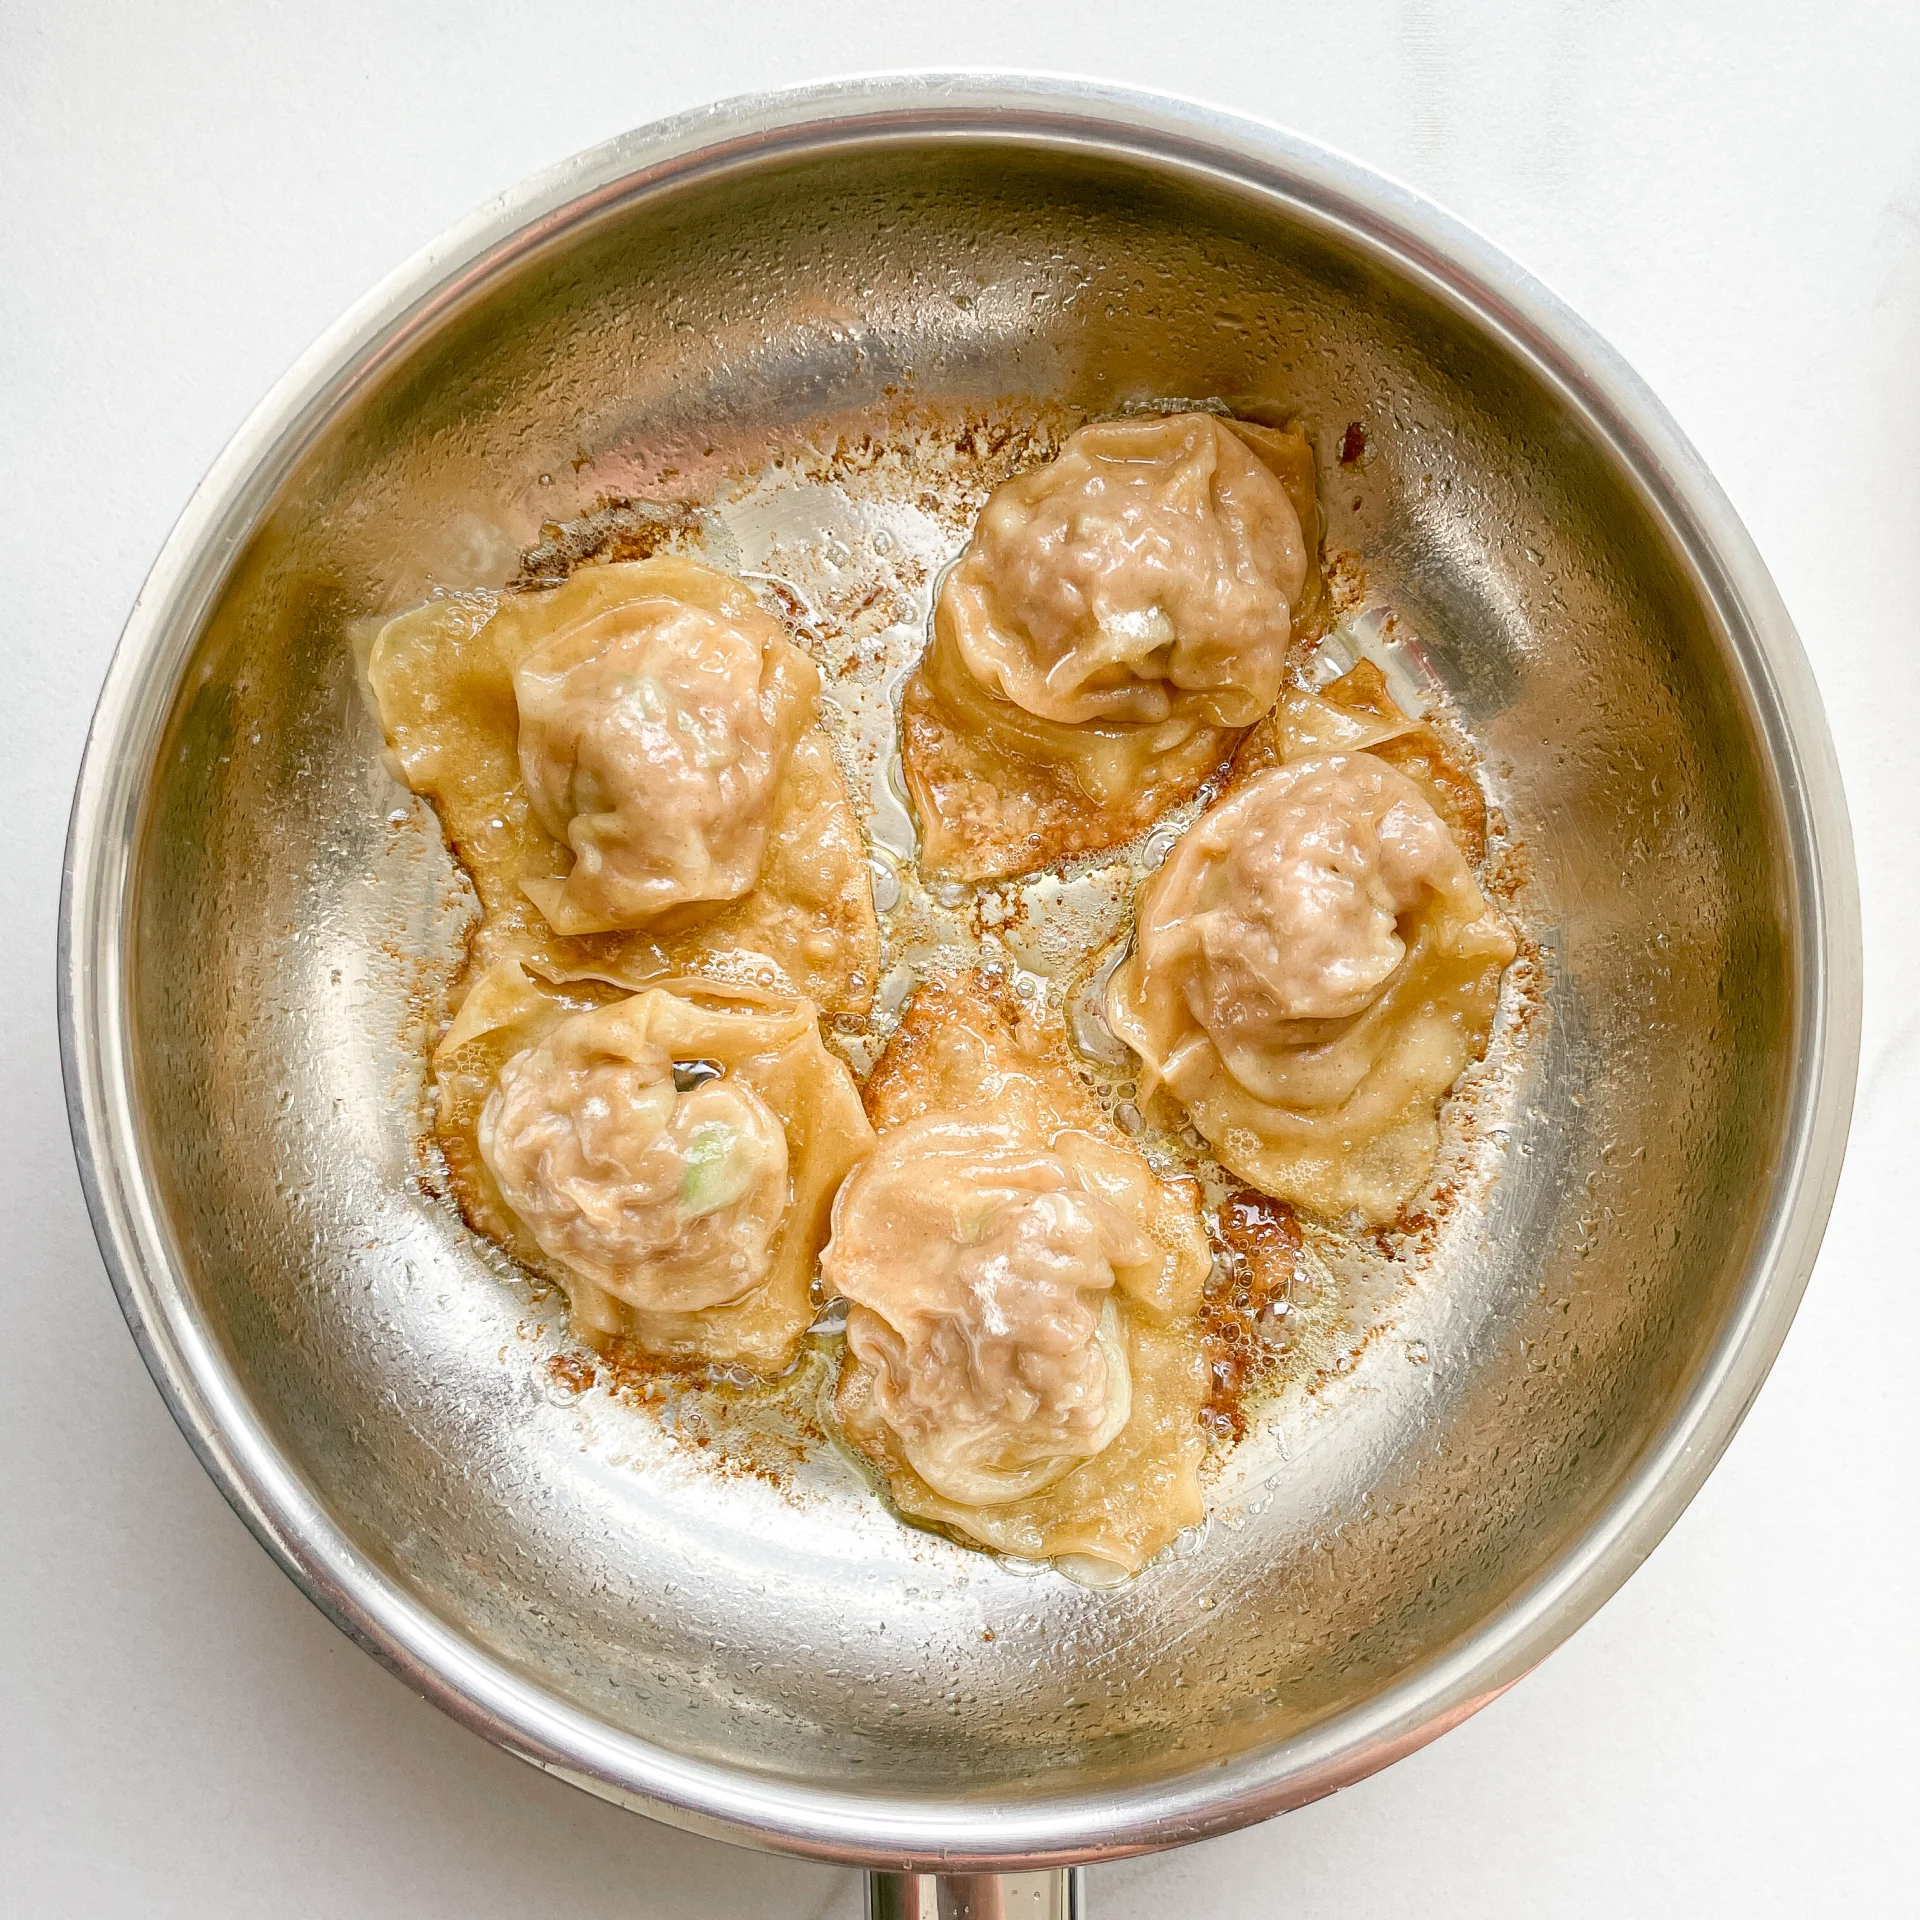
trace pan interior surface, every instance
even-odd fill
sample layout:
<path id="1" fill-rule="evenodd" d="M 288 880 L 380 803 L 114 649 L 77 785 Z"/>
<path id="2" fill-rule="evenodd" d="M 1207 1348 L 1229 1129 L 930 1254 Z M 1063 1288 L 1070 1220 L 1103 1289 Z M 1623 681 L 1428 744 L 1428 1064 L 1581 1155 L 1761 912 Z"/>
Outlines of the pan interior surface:
<path id="1" fill-rule="evenodd" d="M 954 1806 L 1129 1805 L 1250 1768 L 1270 1783 L 1238 1812 L 1192 1813 L 1186 1833 L 1286 1803 L 1288 1755 L 1446 1661 L 1567 1561 L 1655 1448 L 1744 1313 L 1805 1088 L 1805 889 L 1766 719 L 1718 610 L 1640 482 L 1570 397 L 1413 265 L 1230 170 L 979 126 L 753 153 L 601 194 L 398 327 L 334 398 L 254 521 L 173 681 L 129 850 L 124 1043 L 142 1179 L 176 1277 L 144 1306 L 191 1329 L 305 1496 L 381 1590 L 592 1737 L 593 1758 L 540 1751 L 590 1785 L 726 1824 L 730 1811 L 667 1778 L 746 1781 L 769 1809 L 787 1793 L 867 1796 L 912 1839 Z M 730 1441 L 692 1394 L 641 1404 L 569 1372 L 564 1313 L 468 1234 L 422 1164 L 425 1058 L 472 909 L 431 813 L 393 780 L 355 671 L 355 636 L 431 591 L 503 585 L 552 528 L 623 500 L 714 500 L 859 433 L 914 435 L 936 493 L 933 424 L 1082 416 L 1171 397 L 1268 404 L 1307 419 L 1319 441 L 1328 553 L 1360 556 L 1364 608 L 1396 614 L 1403 656 L 1471 732 L 1511 843 L 1540 992 L 1524 1018 L 1510 1005 L 1475 1142 L 1480 1185 L 1371 1274 L 1348 1340 L 1266 1406 L 1215 1484 L 1208 1527 L 1126 1586 L 1099 1592 L 902 1527 L 833 1444 L 786 1430 Z M 795 471 L 785 520 L 740 505 L 715 520 L 742 565 L 794 543 L 872 539 L 858 484 Z M 778 1810 L 736 1822 L 781 1838 Z"/>

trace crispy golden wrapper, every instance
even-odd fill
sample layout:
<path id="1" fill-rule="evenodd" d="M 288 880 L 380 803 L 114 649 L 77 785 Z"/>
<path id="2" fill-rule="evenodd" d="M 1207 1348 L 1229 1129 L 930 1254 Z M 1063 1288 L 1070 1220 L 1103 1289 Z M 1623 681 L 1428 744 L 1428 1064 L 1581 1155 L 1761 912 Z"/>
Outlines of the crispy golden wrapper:
<path id="1" fill-rule="evenodd" d="M 1371 756 L 1412 780 L 1444 824 L 1463 858 L 1445 887 L 1430 889 L 1398 927 L 1405 955 L 1371 1004 L 1347 1020 L 1323 1022 L 1288 1050 L 1299 1085 L 1349 1086 L 1345 1096 L 1325 1104 L 1286 1106 L 1264 1101 L 1229 1073 L 1212 1039 L 1197 1024 L 1179 981 L 1154 976 L 1137 945 L 1111 976 L 1107 1002 L 1109 1023 L 1143 1059 L 1142 1097 L 1185 1112 L 1225 1165 L 1260 1191 L 1331 1220 L 1352 1214 L 1375 1226 L 1393 1221 L 1431 1176 L 1439 1145 L 1438 1109 L 1467 1066 L 1484 1054 L 1504 971 L 1516 952 L 1512 931 L 1489 906 L 1469 870 L 1484 851 L 1484 809 L 1477 789 L 1434 729 L 1398 710 L 1377 667 L 1365 662 L 1318 694 L 1291 690 L 1242 747 L 1222 808 L 1230 808 L 1249 783 L 1274 768 L 1343 755 Z M 1178 848 L 1142 891 L 1136 910 L 1141 925 L 1171 909 L 1175 889 L 1198 887 Z"/>
<path id="2" fill-rule="evenodd" d="M 849 1170 L 871 1149 L 872 1133 L 848 1068 L 824 1047 L 812 1003 L 686 978 L 656 983 L 638 997 L 649 1031 L 675 1060 L 715 1062 L 749 1086 L 784 1125 L 787 1137 L 791 1203 L 775 1238 L 769 1278 L 744 1299 L 694 1312 L 647 1311 L 630 1305 L 545 1255 L 502 1198 L 481 1155 L 476 1137 L 480 1114 L 504 1062 L 541 1041 L 569 1016 L 623 999 L 616 990 L 594 982 L 555 984 L 536 979 L 513 957 L 479 975 L 435 1053 L 436 1131 L 459 1204 L 470 1224 L 567 1292 L 577 1332 L 598 1347 L 623 1339 L 663 1359 L 779 1372 L 792 1361 L 816 1310 L 812 1287 L 818 1254 L 827 1237 L 832 1200 Z"/>
<path id="3" fill-rule="evenodd" d="M 1131 1218 L 1168 1256 L 1155 1285 L 1115 1291 L 1132 1375 L 1132 1407 L 1124 1428 L 1102 1451 L 1041 1492 L 1003 1506 L 968 1506 L 940 1496 L 918 1477 L 872 1406 L 872 1371 L 847 1353 L 834 1405 L 846 1437 L 883 1475 L 897 1509 L 975 1545 L 1024 1558 L 1084 1563 L 1089 1572 L 1134 1572 L 1203 1513 L 1197 1475 L 1205 1444 L 1198 1417 L 1206 1396 L 1206 1367 L 1194 1318 L 1211 1258 L 1191 1188 L 1160 1180 L 1106 1118 L 1071 1067 L 1061 1043 L 1038 1031 L 976 976 L 921 987 L 865 1090 L 870 1117 L 880 1131 L 929 1113 L 980 1109 L 1014 1124 L 1070 1162 L 1104 1169 L 1101 1187 L 1110 1199 L 1125 1192 Z"/>
<path id="4" fill-rule="evenodd" d="M 549 888 L 570 869 L 571 853 L 536 818 L 521 777 L 514 668 L 554 631 L 632 600 L 667 597 L 743 619 L 770 620 L 739 581 L 688 560 L 660 558 L 584 569 L 559 588 L 503 598 L 473 596 L 430 602 L 387 623 L 374 644 L 368 673 L 390 745 L 408 786 L 432 800 L 455 854 L 471 876 L 485 916 L 472 950 L 476 970 L 511 955 L 549 981 L 598 979 L 633 988 L 670 975 L 708 976 L 806 996 L 830 1013 L 858 1013 L 870 1006 L 878 971 L 879 937 L 865 844 L 843 776 L 823 731 L 810 725 L 794 746 L 774 798 L 772 826 L 758 881 L 749 893 L 674 931 L 605 932 L 569 937 L 556 933 L 525 890 Z M 776 665 L 814 684 L 814 668 L 795 645 L 776 633 L 767 640 Z"/>
<path id="5" fill-rule="evenodd" d="M 1040 718 L 980 684 L 959 656 L 951 597 L 943 592 L 927 654 L 903 691 L 902 768 L 921 826 L 921 862 L 926 871 L 970 881 L 1009 876 L 1128 842 L 1166 810 L 1193 796 L 1230 756 L 1245 730 L 1212 725 L 1190 710 L 1156 722 L 1066 724 Z M 1292 618 L 1296 638 L 1312 630 L 1322 602 L 1314 449 L 1303 432 L 1222 420 L 1279 480 L 1301 523 L 1307 555 L 1306 581 Z"/>

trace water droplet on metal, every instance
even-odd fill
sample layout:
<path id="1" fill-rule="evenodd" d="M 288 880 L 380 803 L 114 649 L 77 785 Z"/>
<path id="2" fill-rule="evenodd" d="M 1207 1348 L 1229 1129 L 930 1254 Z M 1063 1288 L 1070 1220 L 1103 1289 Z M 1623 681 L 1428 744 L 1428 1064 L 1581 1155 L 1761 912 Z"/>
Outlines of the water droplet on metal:
<path id="1" fill-rule="evenodd" d="M 1142 846 L 1141 865 L 1150 871 L 1163 863 L 1182 835 L 1179 829 L 1162 827 L 1150 834 Z"/>
<path id="2" fill-rule="evenodd" d="M 844 1332 L 850 1310 L 850 1303 L 846 1298 L 837 1296 L 825 1304 L 810 1325 L 809 1332 L 826 1337 L 836 1337 Z"/>
<path id="3" fill-rule="evenodd" d="M 890 862 L 876 853 L 869 861 L 875 909 L 880 913 L 886 913 L 898 906 L 902 896 L 901 883 Z"/>

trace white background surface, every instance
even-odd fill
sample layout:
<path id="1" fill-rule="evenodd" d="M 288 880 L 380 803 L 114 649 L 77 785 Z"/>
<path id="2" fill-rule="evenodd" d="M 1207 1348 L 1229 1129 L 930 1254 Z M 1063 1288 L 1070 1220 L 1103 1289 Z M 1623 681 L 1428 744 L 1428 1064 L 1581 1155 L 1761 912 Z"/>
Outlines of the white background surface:
<path id="1" fill-rule="evenodd" d="M 1569 299 L 1638 366 L 1704 452 L 1769 558 L 1820 677 L 1848 781 L 1865 883 L 1867 1039 L 1851 1157 L 1821 1265 L 1773 1380 L 1716 1476 L 1653 1559 L 1592 1625 L 1515 1692 L 1437 1745 L 1326 1803 L 1230 1839 L 1092 1875 L 1099 1920 L 1190 1914 L 1379 1917 L 1883 1915 L 1916 1911 L 1911 1825 L 1920 1778 L 1913 1207 L 1920 1114 L 1917 566 L 1920 497 L 1920 11 L 1909 4 L 1525 0 L 1092 0 L 1091 4 L 500 5 L 454 0 L 325 7 L 0 3 L 0 629 L 12 739 L 0 855 L 0 1304 L 0 1912 L 29 1916 L 304 1916 L 327 1920 L 855 1916 L 855 1876 L 724 1849 L 618 1813 L 493 1751 L 415 1699 L 321 1620 L 242 1531 L 178 1438 L 134 1355 L 95 1254 L 64 1132 L 53 1021 L 54 914 L 65 811 L 93 697 L 135 589 L 193 483 L 275 376 L 345 304 L 476 202 L 583 145 L 718 95 L 889 66 L 1033 66 L 1182 92 L 1291 126 L 1398 176 L 1475 224 Z"/>

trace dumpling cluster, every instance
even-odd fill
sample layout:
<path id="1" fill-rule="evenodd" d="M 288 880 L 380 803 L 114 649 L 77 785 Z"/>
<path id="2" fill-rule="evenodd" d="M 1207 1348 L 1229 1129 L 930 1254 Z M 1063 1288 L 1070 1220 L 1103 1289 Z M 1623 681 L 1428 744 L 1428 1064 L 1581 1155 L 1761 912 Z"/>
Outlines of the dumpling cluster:
<path id="1" fill-rule="evenodd" d="M 983 971 L 922 982 L 861 1091 L 821 1025 L 871 1006 L 881 951 L 863 835 L 819 717 L 820 673 L 741 582 L 681 558 L 587 568 L 547 592 L 442 599 L 386 624 L 369 675 L 399 771 L 436 806 L 482 908 L 453 1022 L 434 1053 L 437 1135 L 467 1218 L 567 1294 L 581 1334 L 679 1361 L 779 1373 L 830 1296 L 849 1303 L 835 1415 L 902 1513 L 986 1548 L 1108 1576 L 1133 1572 L 1201 1513 L 1202 1293 L 1212 1260 L 1196 1182 L 1163 1179 L 1100 1109 L 1057 1034 Z M 1141 1060 L 1140 1098 L 1192 1121 L 1224 1165 L 1263 1194 L 1327 1217 L 1391 1221 L 1430 1177 L 1441 1102 L 1485 1042 L 1514 941 L 1475 881 L 1481 803 L 1435 732 L 1401 713 L 1365 666 L 1318 695 L 1286 683 L 1318 601 L 1313 453 L 1303 435 L 1197 412 L 1084 427 L 1054 461 L 997 489 L 937 597 L 933 639 L 902 699 L 902 755 L 928 872 L 980 879 L 1119 844 L 1216 779 L 1226 789 L 1139 892 L 1133 941 L 1105 988 L 1108 1025 Z"/>
<path id="2" fill-rule="evenodd" d="M 871 1138 L 847 1067 L 821 1043 L 819 1015 L 864 1010 L 878 972 L 878 929 L 863 838 L 833 752 L 817 723 L 819 672 L 738 580 L 686 560 L 590 567 L 547 592 L 436 601 L 388 623 L 375 642 L 368 673 L 401 774 L 434 802 L 483 909 L 455 1022 L 436 1053 L 439 1137 L 467 1215 L 567 1290 L 577 1327 L 591 1340 L 622 1338 L 667 1357 L 777 1369 L 790 1361 L 814 1310 L 810 1287 L 834 1189 Z"/>

